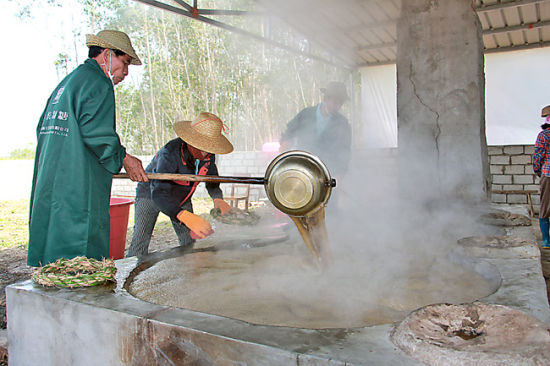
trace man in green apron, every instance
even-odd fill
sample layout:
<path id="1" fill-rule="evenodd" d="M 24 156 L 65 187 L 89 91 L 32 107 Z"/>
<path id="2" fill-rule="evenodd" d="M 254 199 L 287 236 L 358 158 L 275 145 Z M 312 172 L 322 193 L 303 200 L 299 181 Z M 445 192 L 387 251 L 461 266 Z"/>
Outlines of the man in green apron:
<path id="1" fill-rule="evenodd" d="M 79 256 L 99 259 L 109 257 L 110 225 L 109 206 L 112 176 L 120 171 L 123 165 L 132 180 L 143 182 L 148 180 L 140 160 L 126 152 L 116 132 L 114 86 L 122 81 L 128 74 L 128 65 L 142 65 L 126 33 L 112 30 L 104 30 L 95 35 L 87 35 L 86 44 L 89 48 L 89 58 L 61 81 L 50 97 L 37 126 L 37 145 L 30 205 L 28 266 L 42 266 L 63 257 L 69 259 Z"/>

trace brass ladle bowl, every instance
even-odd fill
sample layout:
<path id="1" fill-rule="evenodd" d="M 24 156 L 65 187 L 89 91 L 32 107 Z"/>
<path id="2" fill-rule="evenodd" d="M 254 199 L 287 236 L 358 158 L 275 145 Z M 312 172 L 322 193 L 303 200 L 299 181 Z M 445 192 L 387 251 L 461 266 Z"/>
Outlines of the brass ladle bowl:
<path id="1" fill-rule="evenodd" d="M 329 171 L 322 161 L 316 156 L 304 151 L 295 150 L 285 152 L 276 157 L 267 168 L 264 179 L 265 190 L 268 197 L 275 207 L 287 214 L 291 216 L 303 216 L 310 215 L 325 206 L 330 197 L 332 188 L 336 184 L 335 180 L 331 178 Z"/>

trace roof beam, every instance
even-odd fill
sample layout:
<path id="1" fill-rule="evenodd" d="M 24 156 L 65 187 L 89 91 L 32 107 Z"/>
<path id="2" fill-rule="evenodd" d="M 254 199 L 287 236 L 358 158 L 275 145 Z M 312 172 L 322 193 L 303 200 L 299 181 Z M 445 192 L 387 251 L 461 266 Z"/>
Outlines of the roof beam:
<path id="1" fill-rule="evenodd" d="M 357 68 L 375 66 L 380 66 L 387 65 L 396 64 L 396 60 L 388 60 L 390 61 L 376 62 L 367 62 L 361 63 L 356 65 Z"/>
<path id="2" fill-rule="evenodd" d="M 520 30 L 530 29 L 534 29 L 550 25 L 550 21 L 541 21 L 533 23 L 526 23 L 513 26 L 509 26 L 503 27 L 484 30 L 482 32 L 483 35 L 490 35 L 494 34 L 505 33 Z"/>
<path id="3" fill-rule="evenodd" d="M 514 0 L 505 2 L 499 1 L 498 3 L 489 5 L 483 5 L 476 8 L 476 10 L 478 13 L 507 8 L 514 8 L 530 4 L 535 4 L 545 2 L 549 0 Z"/>
<path id="4" fill-rule="evenodd" d="M 537 48 L 548 47 L 550 46 L 550 41 L 546 41 L 544 42 L 540 42 L 528 44 L 524 44 L 515 46 L 501 47 L 497 48 L 485 49 L 484 51 L 486 54 L 493 53 L 522 50 L 531 49 Z"/>
<path id="5" fill-rule="evenodd" d="M 185 1 L 181 0 L 172 0 L 187 10 L 192 13 L 196 10 L 197 14 L 204 15 L 230 15 L 234 16 L 253 15 L 261 15 L 261 12 L 253 11 L 234 10 L 216 9 L 205 9 L 197 8 L 197 0 L 193 0 L 193 6 L 189 5 Z"/>
<path id="6" fill-rule="evenodd" d="M 377 29 L 390 26 L 394 26 L 397 24 L 397 20 L 384 20 L 386 21 L 381 21 L 363 24 L 346 27 L 323 27 L 322 30 L 326 32 L 327 31 L 336 31 L 351 32 L 355 31 L 366 30 Z"/>
<path id="7" fill-rule="evenodd" d="M 375 44 L 369 45 L 364 45 L 358 46 L 354 48 L 356 51 L 367 50 L 372 50 L 383 49 L 397 46 L 397 43 L 395 42 L 388 42 L 386 43 Z"/>

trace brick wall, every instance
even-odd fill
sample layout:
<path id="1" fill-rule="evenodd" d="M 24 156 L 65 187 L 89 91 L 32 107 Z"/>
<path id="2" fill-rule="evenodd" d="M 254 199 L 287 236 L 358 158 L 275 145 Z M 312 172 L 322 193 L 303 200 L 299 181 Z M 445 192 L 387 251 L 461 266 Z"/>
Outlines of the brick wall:
<path id="1" fill-rule="evenodd" d="M 528 196 L 525 194 L 511 193 L 499 193 L 494 191 L 521 191 L 526 190 L 539 191 L 538 178 L 534 173 L 532 167 L 532 157 L 534 150 L 534 145 L 505 145 L 503 146 L 489 146 L 488 148 L 490 167 L 490 172 L 492 176 L 492 188 L 491 201 L 495 203 L 520 204 L 528 204 Z M 540 197 L 538 193 L 532 193 L 531 198 L 535 212 L 538 212 Z"/>

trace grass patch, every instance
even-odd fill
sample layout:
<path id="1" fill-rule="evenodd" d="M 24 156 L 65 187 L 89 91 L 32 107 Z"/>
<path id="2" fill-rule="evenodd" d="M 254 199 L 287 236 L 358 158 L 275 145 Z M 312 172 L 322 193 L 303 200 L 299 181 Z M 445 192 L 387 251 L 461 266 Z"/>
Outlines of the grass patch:
<path id="1" fill-rule="evenodd" d="M 3 249 L 21 246 L 26 248 L 28 244 L 28 230 L 29 202 L 28 198 L 19 200 L 14 200 L 0 201 L 0 249 Z M 198 214 L 208 213 L 213 206 L 212 200 L 208 198 L 193 198 L 194 212 Z M 165 233 L 173 230 L 170 220 L 166 215 L 160 213 L 155 228 L 155 233 Z M 134 205 L 131 205 L 129 219 L 127 236 L 131 238 L 134 221 Z"/>
<path id="2" fill-rule="evenodd" d="M 27 247 L 28 243 L 28 228 L 29 206 L 29 199 L 22 199 L 20 200 L 9 200 L 0 202 L 0 249 L 10 248 L 20 246 Z"/>

